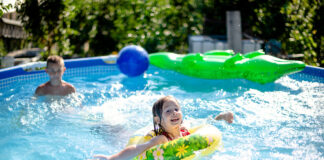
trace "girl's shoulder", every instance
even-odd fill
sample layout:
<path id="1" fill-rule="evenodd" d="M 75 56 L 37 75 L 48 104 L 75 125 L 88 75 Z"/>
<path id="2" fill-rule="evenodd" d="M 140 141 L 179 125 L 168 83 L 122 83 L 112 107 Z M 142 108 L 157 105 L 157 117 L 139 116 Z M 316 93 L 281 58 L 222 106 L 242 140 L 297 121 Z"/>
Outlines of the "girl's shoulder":
<path id="1" fill-rule="evenodd" d="M 152 143 L 154 143 L 156 145 L 162 144 L 168 142 L 169 141 L 166 136 L 162 135 L 159 135 L 155 136 L 155 137 L 151 139 Z"/>
<path id="2" fill-rule="evenodd" d="M 150 137 L 150 141 L 154 141 L 152 142 L 156 144 L 156 145 L 168 142 L 168 140 L 166 136 L 164 135 L 156 135 L 154 131 L 153 130 L 149 132 L 148 132 L 145 137 Z"/>
<path id="3" fill-rule="evenodd" d="M 152 130 L 145 135 L 146 136 L 151 137 L 152 138 L 156 136 L 155 132 Z"/>

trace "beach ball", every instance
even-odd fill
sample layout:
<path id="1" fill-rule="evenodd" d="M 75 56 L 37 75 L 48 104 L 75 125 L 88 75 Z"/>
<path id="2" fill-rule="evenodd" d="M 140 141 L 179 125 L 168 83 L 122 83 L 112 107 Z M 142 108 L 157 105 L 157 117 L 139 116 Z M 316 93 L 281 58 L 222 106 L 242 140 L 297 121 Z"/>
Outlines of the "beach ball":
<path id="1" fill-rule="evenodd" d="M 139 46 L 134 45 L 130 45 L 123 48 L 122 49 L 118 54 L 117 63 L 117 65 L 120 71 L 124 74 L 130 77 L 133 77 L 138 76 L 144 73 L 148 68 L 149 64 L 149 60 L 147 51 L 143 48 Z"/>

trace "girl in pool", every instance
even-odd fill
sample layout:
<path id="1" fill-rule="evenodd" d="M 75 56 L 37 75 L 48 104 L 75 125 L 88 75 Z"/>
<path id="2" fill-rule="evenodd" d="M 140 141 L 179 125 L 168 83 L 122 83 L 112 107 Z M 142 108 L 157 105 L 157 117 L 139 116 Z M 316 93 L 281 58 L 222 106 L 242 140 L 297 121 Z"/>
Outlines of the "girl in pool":
<path id="1" fill-rule="evenodd" d="M 152 136 L 152 134 L 147 134 L 153 138 L 151 140 L 143 144 L 136 145 L 132 145 L 127 147 L 118 153 L 110 156 L 100 155 L 95 155 L 94 158 L 104 160 L 119 160 L 130 159 L 151 148 L 157 145 L 165 143 L 190 134 L 186 128 L 181 125 L 183 120 L 182 115 L 181 108 L 178 102 L 173 96 L 167 96 L 162 98 L 155 102 L 152 109 L 153 117 L 154 132 Z M 224 120 L 229 123 L 233 123 L 233 113 L 227 112 L 216 116 L 215 120 Z"/>

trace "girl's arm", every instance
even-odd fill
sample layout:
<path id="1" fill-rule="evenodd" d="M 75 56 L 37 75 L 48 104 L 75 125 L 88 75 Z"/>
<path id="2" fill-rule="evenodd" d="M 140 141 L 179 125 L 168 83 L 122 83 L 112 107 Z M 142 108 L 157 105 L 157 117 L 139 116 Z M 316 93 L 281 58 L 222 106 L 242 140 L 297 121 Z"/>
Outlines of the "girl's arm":
<path id="1" fill-rule="evenodd" d="M 125 160 L 130 159 L 136 156 L 150 148 L 159 144 L 165 143 L 168 141 L 166 137 L 162 135 L 161 135 L 153 138 L 149 141 L 143 144 L 136 145 L 132 145 L 127 147 L 120 152 L 111 156 L 97 155 L 94 156 L 95 159 L 106 160 Z"/>

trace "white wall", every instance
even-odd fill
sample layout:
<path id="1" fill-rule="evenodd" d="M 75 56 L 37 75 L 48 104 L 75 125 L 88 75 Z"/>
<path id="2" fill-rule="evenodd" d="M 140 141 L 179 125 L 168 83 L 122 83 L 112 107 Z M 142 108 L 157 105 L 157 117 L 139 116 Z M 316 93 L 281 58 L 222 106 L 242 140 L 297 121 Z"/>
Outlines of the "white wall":
<path id="1" fill-rule="evenodd" d="M 211 36 L 196 35 L 198 36 L 190 36 L 189 39 L 189 53 L 199 53 L 197 52 L 203 53 L 210 50 L 225 50 L 232 49 L 228 47 L 227 41 L 215 39 L 210 37 Z M 242 52 L 245 53 L 251 52 L 254 51 L 261 49 L 263 41 L 259 40 L 242 40 Z"/>

